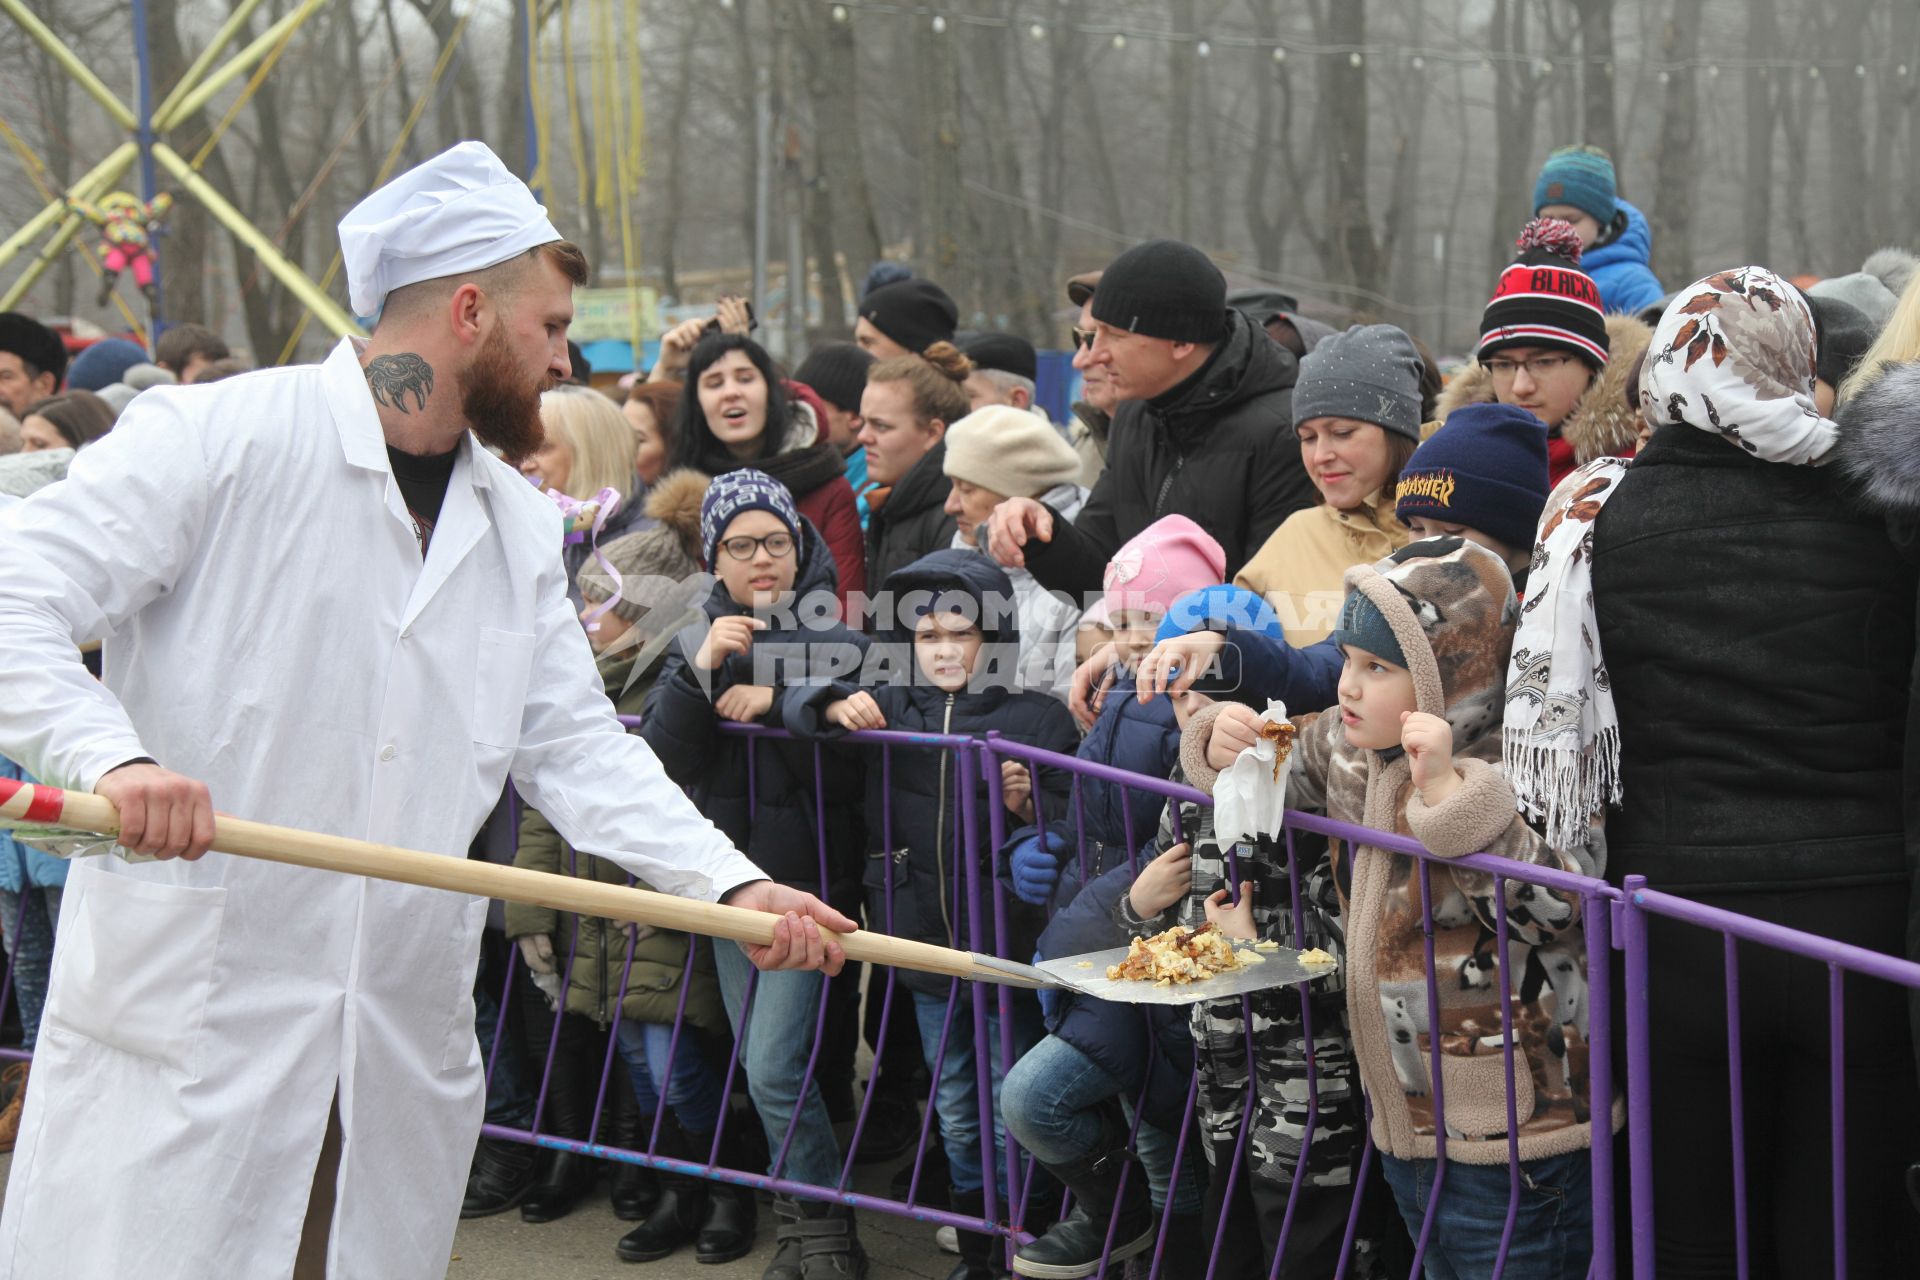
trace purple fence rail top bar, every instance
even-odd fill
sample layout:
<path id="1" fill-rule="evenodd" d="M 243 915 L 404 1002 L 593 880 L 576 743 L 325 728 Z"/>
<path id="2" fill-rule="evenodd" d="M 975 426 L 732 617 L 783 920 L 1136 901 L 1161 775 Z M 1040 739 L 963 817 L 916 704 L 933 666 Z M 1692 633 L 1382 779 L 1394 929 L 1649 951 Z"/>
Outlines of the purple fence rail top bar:
<path id="1" fill-rule="evenodd" d="M 1845 1138 L 1844 977 L 1847 973 L 1920 991 L 1920 964 L 1839 942 L 1648 888 L 1640 877 L 1629 877 L 1621 888 L 1559 870 L 1478 854 L 1462 858 L 1441 858 L 1408 838 L 1289 809 L 1286 816 L 1289 874 L 1293 876 L 1292 833 L 1311 832 L 1413 858 L 1422 863 L 1423 907 L 1427 898 L 1424 879 L 1433 865 L 1466 868 L 1505 880 L 1532 884 L 1578 896 L 1584 904 L 1589 979 L 1591 1072 L 1589 1086 L 1593 1098 L 1611 1098 L 1614 1092 L 1614 1021 L 1610 1014 L 1614 997 L 1623 1000 L 1630 1200 L 1627 1206 L 1637 1276 L 1654 1275 L 1653 1190 L 1655 1131 L 1649 1098 L 1654 1060 L 1647 1024 L 1647 1000 L 1659 958 L 1648 954 L 1647 917 L 1655 916 L 1718 933 L 1724 936 L 1728 993 L 1729 1090 L 1736 1110 L 1733 1144 L 1726 1156 L 1735 1162 L 1736 1209 L 1744 1228 L 1746 1213 L 1744 1138 L 1738 1117 L 1741 1076 L 1737 942 L 1798 957 L 1828 966 L 1831 1009 L 1828 1036 L 1832 1083 L 1828 1109 L 1833 1131 L 1833 1180 L 1830 1209 L 1835 1223 L 1833 1274 L 1847 1275 Z M 656 1142 L 649 1140 L 646 1152 L 618 1148 L 598 1140 L 613 1050 L 610 1043 L 600 1070 L 601 1089 L 588 1135 L 580 1140 L 487 1124 L 484 1135 L 749 1186 L 977 1231 L 995 1231 L 1016 1244 L 1029 1237 L 1023 1228 L 1029 1179 L 1008 1168 L 1008 1182 L 992 1199 L 1011 1198 L 997 1206 L 990 1200 L 986 1221 L 916 1201 L 918 1181 L 907 1202 L 848 1189 L 852 1152 L 838 1185 L 813 1185 L 774 1175 L 725 1168 L 717 1165 L 717 1147 L 692 1160 L 649 1154 Z M 1009 741 L 991 733 L 986 738 L 880 730 L 849 733 L 836 738 L 836 743 L 881 746 L 890 760 L 892 749 L 949 750 L 962 757 L 962 771 L 971 778 L 975 769 L 992 797 L 998 795 L 997 759 L 1014 759 L 1039 769 L 1055 769 L 1076 775 L 1076 781 L 1094 779 L 1179 803 L 1212 804 L 1206 793 L 1170 779 L 1142 775 Z M 1590 1277 L 1609 1278 L 1615 1274 L 1612 1134 L 1609 1126 L 1597 1125 L 1592 1148 L 1594 1247 Z M 965 844 L 984 856 L 979 882 L 967 886 L 980 900 L 991 894 L 999 908 L 1003 891 L 998 875 L 989 876 L 987 867 L 998 872 L 1001 816 L 997 811 L 984 823 L 978 813 L 967 814 Z M 490 1075 L 496 1064 L 519 957 L 509 948 L 506 963 L 505 989 L 495 1030 L 494 1052 L 485 1065 Z M 1163 1257 L 1164 1240 L 1156 1242 L 1151 1262 L 1154 1276 L 1193 1275 L 1192 1259 Z M 782 729 L 731 723 L 722 726 L 726 733 L 752 739 L 783 739 L 792 736 Z M 976 1012 L 975 1060 L 984 1086 L 986 1041 Z M 1513 1105 L 1511 1015 L 1506 1022 L 1509 1106 Z M 544 1107 L 547 1073 L 552 1071 L 554 1039 L 549 1040 L 547 1062 L 541 1066 L 540 1107 Z M 1349 1221 L 1340 1274 L 1349 1267 L 1357 1207 Z M 1613 951 L 1624 952 L 1624 985 L 1614 992 Z M 990 1119 L 982 1114 L 983 1159 L 993 1160 Z M 1013 992 L 996 987 L 992 996 L 1004 1021 Z M 1153 831 L 1127 833 L 1136 854 L 1153 841 Z M 1426 919 L 1429 987 L 1434 983 L 1431 916 Z M 0 976 L 0 1004 L 13 990 L 10 957 L 7 972 Z M 1448 1164 L 1442 1139 L 1434 1205 Z M 929 1116 L 921 1131 L 926 1142 L 938 1142 L 938 1130 Z M 1504 1253 L 1514 1231 L 1511 1208 L 1497 1276 L 1504 1267 Z M 1429 1207 L 1427 1225 L 1418 1233 L 1420 1246 L 1427 1244 L 1435 1208 Z M 1376 1157 L 1368 1135 L 1363 1136 L 1361 1164 Z M 0 1060 L 27 1058 L 21 1050 L 0 1048 Z M 1198 1075 L 1188 1093 L 1187 1111 L 1193 1112 Z M 1744 1231 L 1738 1274 L 1747 1274 Z M 1292 1211 L 1278 1241 L 1284 1253 Z M 1074 815 L 1058 815 L 1079 825 L 1077 788 Z M 1016 1148 L 1009 1134 L 1007 1145 L 1010 1166 Z M 638 718 L 621 716 L 621 723 L 634 728 Z M 860 1107 L 858 1126 L 865 1125 L 867 1106 Z M 1495 962 L 1504 966 L 1505 945 L 1501 945 Z M 1514 1194 L 1518 1195 L 1518 1172 L 1512 1175 Z M 1251 1106 L 1242 1120 L 1243 1130 L 1252 1115 Z M 684 1014 L 685 988 L 683 983 L 680 1012 Z M 1175 1151 L 1176 1174 L 1183 1157 Z M 962 795 L 972 796 L 971 786 L 961 788 Z M 982 915 L 976 910 L 971 918 L 978 925 Z M 1306 1145 L 1313 1142 L 1311 1119 Z M 1440 1071 L 1433 1073 L 1438 1094 Z M 1003 1055 L 1009 1041 L 1002 1036 Z M 535 1130 L 543 1122 L 536 1113 Z M 1185 1150 L 1186 1133 L 1178 1141 Z"/>

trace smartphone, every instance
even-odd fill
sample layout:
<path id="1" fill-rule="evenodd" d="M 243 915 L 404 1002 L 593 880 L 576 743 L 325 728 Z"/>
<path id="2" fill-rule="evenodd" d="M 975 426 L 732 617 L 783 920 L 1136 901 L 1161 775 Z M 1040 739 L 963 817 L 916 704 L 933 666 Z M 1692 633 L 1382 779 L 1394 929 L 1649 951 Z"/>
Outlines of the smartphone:
<path id="1" fill-rule="evenodd" d="M 758 329 L 758 322 L 751 301 L 745 303 L 749 320 L 749 333 Z M 701 331 L 703 335 L 719 332 L 720 328 L 720 322 L 717 316 L 708 321 Z"/>

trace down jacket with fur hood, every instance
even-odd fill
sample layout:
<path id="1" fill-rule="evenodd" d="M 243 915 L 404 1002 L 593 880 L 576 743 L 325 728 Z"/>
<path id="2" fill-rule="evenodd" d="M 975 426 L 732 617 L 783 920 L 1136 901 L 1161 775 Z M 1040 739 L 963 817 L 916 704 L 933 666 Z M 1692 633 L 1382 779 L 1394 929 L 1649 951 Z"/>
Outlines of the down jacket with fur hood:
<path id="1" fill-rule="evenodd" d="M 1436 869 L 1431 877 L 1434 957 L 1442 1007 L 1437 1018 L 1427 1003 L 1420 878 L 1413 858 L 1336 841 L 1309 879 L 1310 893 L 1330 907 L 1343 938 L 1347 1005 L 1356 1056 L 1374 1110 L 1372 1134 L 1376 1146 L 1402 1159 L 1436 1158 L 1436 1130 L 1430 1072 L 1437 1021 L 1450 1159 L 1493 1166 L 1508 1161 L 1502 1003 L 1512 1010 L 1519 1157 L 1526 1162 L 1589 1147 L 1588 1012 L 1584 935 L 1579 897 L 1507 879 L 1504 910 L 1510 940 L 1505 1002 L 1496 990 L 1497 917 L 1491 877 L 1478 871 Z M 1325 713 L 1294 718 L 1299 729 L 1288 806 L 1416 839 L 1442 858 L 1480 852 L 1577 874 L 1577 859 L 1549 848 L 1520 816 L 1500 763 L 1505 674 L 1519 607 L 1506 567 L 1495 555 L 1458 537 L 1415 542 L 1377 565 L 1352 568 L 1346 582 L 1379 608 L 1408 658 L 1419 710 L 1446 718 L 1454 734 L 1453 759 L 1465 784 L 1436 809 L 1417 794 L 1404 750 L 1374 751 L 1351 746 L 1339 716 Z M 1216 713 L 1209 707 L 1194 717 L 1183 736 L 1182 761 L 1191 783 L 1211 792 L 1216 776 L 1205 764 L 1205 742 Z"/>
<path id="2" fill-rule="evenodd" d="M 1887 514 L 1889 533 L 1906 560 L 1910 580 L 1913 565 L 1920 565 L 1920 361 L 1895 364 L 1852 396 L 1839 412 L 1840 434 L 1832 465 L 1854 486 L 1866 507 Z M 1920 654 L 1916 654 L 1906 702 L 1902 780 L 1906 874 L 1909 896 L 1905 950 L 1908 959 L 1920 962 Z M 1920 992 L 1909 992 L 1915 1044 L 1920 1047 Z"/>
<path id="3" fill-rule="evenodd" d="M 1641 424 L 1640 414 L 1628 401 L 1629 384 L 1652 337 L 1652 329 L 1639 319 L 1624 315 L 1609 315 L 1605 320 L 1610 346 L 1609 363 L 1597 374 L 1572 412 L 1549 436 L 1550 486 L 1576 467 L 1600 456 L 1631 456 Z M 1454 411 L 1468 404 L 1496 402 L 1491 375 L 1476 359 L 1459 371 L 1441 393 L 1435 408 L 1435 421 L 1424 428 L 1423 437 L 1437 431 Z"/>

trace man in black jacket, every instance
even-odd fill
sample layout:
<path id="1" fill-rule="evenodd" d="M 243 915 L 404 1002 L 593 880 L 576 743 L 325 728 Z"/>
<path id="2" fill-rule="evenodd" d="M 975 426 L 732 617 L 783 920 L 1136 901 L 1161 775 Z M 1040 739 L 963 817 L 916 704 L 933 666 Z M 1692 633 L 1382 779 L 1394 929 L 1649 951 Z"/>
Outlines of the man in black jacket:
<path id="1" fill-rule="evenodd" d="M 1225 278 L 1202 252 L 1181 242 L 1163 240 L 1144 243 L 1121 254 L 1102 274 L 1090 305 L 1095 335 L 1087 358 L 1108 370 L 1120 400 L 1110 432 L 1105 469 L 1073 525 L 1033 498 L 1014 498 L 996 508 L 989 523 L 990 550 L 1003 566 L 1027 568 L 1044 586 L 1080 597 L 1100 590 L 1103 567 L 1124 542 L 1164 515 L 1183 514 L 1205 528 L 1224 548 L 1230 577 L 1288 515 L 1316 500 L 1291 429 L 1291 390 L 1297 374 L 1297 359 L 1236 310 L 1227 308 Z"/>

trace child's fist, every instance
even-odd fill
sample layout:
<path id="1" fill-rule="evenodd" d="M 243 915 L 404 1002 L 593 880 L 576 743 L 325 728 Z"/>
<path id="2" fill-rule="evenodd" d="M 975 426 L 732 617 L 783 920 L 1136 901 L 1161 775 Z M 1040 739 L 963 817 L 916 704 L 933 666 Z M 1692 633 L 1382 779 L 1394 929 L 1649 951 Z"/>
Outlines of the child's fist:
<path id="1" fill-rule="evenodd" d="M 1151 919 L 1176 904 L 1190 892 L 1192 880 L 1192 852 L 1190 843 L 1182 842 L 1172 846 L 1142 868 L 1128 894 L 1136 914 L 1144 919 Z"/>
<path id="2" fill-rule="evenodd" d="M 1424 802 L 1431 806 L 1442 803 L 1463 781 L 1453 766 L 1453 734 L 1450 725 L 1440 717 L 1421 712 L 1404 712 L 1402 716 L 1401 743 L 1408 756 L 1413 782 Z"/>
<path id="3" fill-rule="evenodd" d="M 1228 892 L 1224 887 L 1209 896 L 1205 904 L 1206 919 L 1222 933 L 1232 938 L 1251 939 L 1256 937 L 1252 905 L 1253 885 L 1251 881 L 1242 881 L 1237 902 L 1231 905 L 1227 904 Z"/>
<path id="4" fill-rule="evenodd" d="M 1027 765 L 1021 762 L 1009 759 L 1001 762 L 1003 804 L 1006 808 L 1026 822 L 1034 822 L 1034 809 L 1032 798 L 1031 774 Z"/>
<path id="5" fill-rule="evenodd" d="M 885 717 L 871 695 L 864 691 L 857 691 L 847 698 L 832 702 L 825 709 L 823 714 L 826 721 L 834 725 L 850 730 L 882 729 L 886 727 Z"/>
<path id="6" fill-rule="evenodd" d="M 1232 765 L 1243 751 L 1256 745 L 1261 714 L 1242 704 L 1227 702 L 1214 720 L 1207 747 L 1207 762 L 1214 770 L 1223 770 Z"/>

